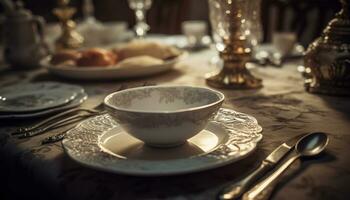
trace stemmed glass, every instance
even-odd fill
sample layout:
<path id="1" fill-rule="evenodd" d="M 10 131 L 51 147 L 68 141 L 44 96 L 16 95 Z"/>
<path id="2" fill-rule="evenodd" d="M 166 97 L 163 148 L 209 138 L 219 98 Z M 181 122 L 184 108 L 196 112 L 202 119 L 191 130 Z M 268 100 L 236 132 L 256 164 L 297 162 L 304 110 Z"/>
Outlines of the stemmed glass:
<path id="1" fill-rule="evenodd" d="M 134 28 L 136 33 L 137 37 L 141 38 L 145 36 L 147 32 L 148 30 L 149 32 L 150 27 L 146 22 L 146 11 L 150 9 L 152 5 L 152 0 L 128 0 L 130 8 L 135 11 L 136 20 L 136 24 Z"/>
<path id="2" fill-rule="evenodd" d="M 87 22 L 93 24 L 91 23 L 96 23 L 96 19 L 94 15 L 94 6 L 92 0 L 83 0 L 82 9 L 83 17 L 83 21 Z"/>
<path id="3" fill-rule="evenodd" d="M 92 0 L 83 0 L 82 5 L 82 11 L 83 17 L 82 21 L 78 24 L 77 30 L 84 38 L 84 45 L 85 47 L 92 46 L 96 46 L 100 42 L 99 40 L 100 36 L 99 32 L 104 29 L 104 25 L 100 21 L 95 18 L 94 11 L 94 5 Z"/>
<path id="4" fill-rule="evenodd" d="M 102 28 L 103 24 L 95 18 L 95 10 L 94 5 L 92 0 L 83 0 L 82 8 L 83 18 L 83 19 L 80 25 L 82 27 L 93 29 L 98 29 Z"/>
<path id="5" fill-rule="evenodd" d="M 213 73 L 208 76 L 206 80 L 210 86 L 221 88 L 242 89 L 252 89 L 262 87 L 262 81 L 251 74 L 246 67 L 246 62 L 251 58 L 251 49 L 246 40 L 246 36 L 243 28 L 246 21 L 243 11 L 247 4 L 247 0 L 208 0 L 210 15 L 210 21 L 212 26 L 214 38 L 219 55 L 223 61 L 223 67 L 219 73 Z"/>
<path id="6" fill-rule="evenodd" d="M 263 32 L 261 24 L 261 6 L 262 0 L 247 0 L 245 8 L 243 15 L 244 14 L 246 18 L 246 22 L 244 27 L 244 31 L 246 35 L 248 42 L 252 47 L 254 47 L 261 43 L 263 39 Z"/>

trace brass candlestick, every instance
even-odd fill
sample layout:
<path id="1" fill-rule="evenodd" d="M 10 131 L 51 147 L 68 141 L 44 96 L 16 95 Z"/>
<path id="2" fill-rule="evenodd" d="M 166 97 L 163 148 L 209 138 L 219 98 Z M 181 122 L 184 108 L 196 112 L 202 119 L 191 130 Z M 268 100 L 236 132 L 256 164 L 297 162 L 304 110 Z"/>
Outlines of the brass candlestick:
<path id="1" fill-rule="evenodd" d="M 223 59 L 224 63 L 223 69 L 218 74 L 210 75 L 207 79 L 207 83 L 211 86 L 220 88 L 239 89 L 253 89 L 262 87 L 262 81 L 251 74 L 246 67 L 246 63 L 249 59 L 251 55 L 251 49 L 248 45 L 244 34 L 242 30 L 242 26 L 244 22 L 243 12 L 244 4 L 247 2 L 243 0 L 209 0 L 211 24 L 215 34 L 221 38 L 221 44 L 223 48 L 219 50 L 219 56 Z"/>
<path id="2" fill-rule="evenodd" d="M 53 12 L 58 18 L 60 20 L 61 28 L 62 32 L 60 37 L 57 39 L 55 44 L 56 46 L 56 50 L 63 49 L 75 49 L 81 47 L 82 43 L 83 43 L 84 39 L 75 29 L 76 27 L 76 23 L 71 19 L 74 14 L 75 14 L 76 10 L 75 8 L 68 6 L 70 0 L 58 0 L 58 3 L 59 7 L 54 9 Z"/>
<path id="3" fill-rule="evenodd" d="M 335 18 L 331 20 L 321 36 L 317 39 L 309 46 L 304 59 L 306 68 L 310 69 L 310 73 L 306 75 L 305 86 L 306 90 L 313 93 L 320 93 L 333 95 L 350 96 L 350 13 L 350 0 L 340 0 L 342 4 L 342 8 L 340 12 L 336 14 Z"/>

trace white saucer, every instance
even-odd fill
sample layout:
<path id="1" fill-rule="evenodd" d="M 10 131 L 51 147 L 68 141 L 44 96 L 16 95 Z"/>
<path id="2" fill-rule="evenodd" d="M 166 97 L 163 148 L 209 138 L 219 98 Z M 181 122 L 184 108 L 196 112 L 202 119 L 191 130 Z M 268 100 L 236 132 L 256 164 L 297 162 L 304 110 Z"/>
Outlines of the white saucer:
<path id="1" fill-rule="evenodd" d="M 263 138 L 260 133 L 262 129 L 258 124 L 255 118 L 245 114 L 226 109 L 220 109 L 218 113 L 208 124 L 204 130 L 194 137 L 188 140 L 187 144 L 173 148 L 165 149 L 160 149 L 148 146 L 124 132 L 118 124 L 108 115 L 103 115 L 88 119 L 81 123 L 75 128 L 67 132 L 62 144 L 67 154 L 74 160 L 84 165 L 92 168 L 115 173 L 146 176 L 157 175 L 168 175 L 181 174 L 195 172 L 214 168 L 234 162 L 247 156 L 255 149 L 257 144 Z"/>

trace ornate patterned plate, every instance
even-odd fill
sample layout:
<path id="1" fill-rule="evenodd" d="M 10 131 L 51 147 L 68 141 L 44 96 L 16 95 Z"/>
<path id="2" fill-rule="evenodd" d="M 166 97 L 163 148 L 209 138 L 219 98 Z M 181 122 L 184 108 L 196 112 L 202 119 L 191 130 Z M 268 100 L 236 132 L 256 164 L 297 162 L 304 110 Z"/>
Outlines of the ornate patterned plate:
<path id="1" fill-rule="evenodd" d="M 21 113 L 9 113 L 3 112 L 5 113 L 0 113 L 0 119 L 20 119 L 36 117 L 42 116 L 50 114 L 69 109 L 79 106 L 82 103 L 87 99 L 87 95 L 82 87 L 75 85 L 66 84 L 51 82 L 43 82 L 43 87 L 50 86 L 54 87 L 56 84 L 63 85 L 68 90 L 74 93 L 76 93 L 75 98 L 63 105 L 57 107 L 53 107 L 49 109 L 41 110 L 35 112 Z M 22 87 L 24 90 L 26 85 L 22 85 Z M 5 88 L 3 89 L 9 89 L 7 88 L 9 87 Z"/>
<path id="2" fill-rule="evenodd" d="M 77 93 L 73 93 L 69 91 L 34 91 L 26 92 L 22 92 L 17 94 L 8 94 L 0 97 L 0 112 L 30 112 L 48 109 L 51 108 L 61 106 L 70 102 L 76 97 Z"/>
<path id="3" fill-rule="evenodd" d="M 211 120 L 203 131 L 189 140 L 187 144 L 175 148 L 167 149 L 159 149 L 146 146 L 141 142 L 125 133 L 115 121 L 108 115 L 103 115 L 91 118 L 84 121 L 74 128 L 68 131 L 62 143 L 67 154 L 74 160 L 83 165 L 100 170 L 116 173 L 147 176 L 156 175 L 168 175 L 181 174 L 205 170 L 225 165 L 241 159 L 248 155 L 255 149 L 258 142 L 262 139 L 261 128 L 254 117 L 228 109 L 221 108 L 215 117 Z"/>
<path id="4" fill-rule="evenodd" d="M 76 97 L 77 93 L 81 91 L 81 87 L 71 85 L 53 82 L 41 82 L 39 83 L 34 83 L 18 84 L 10 86 L 0 89 L 0 112 L 30 112 L 42 110 L 55 107 L 61 106 L 70 102 Z"/>

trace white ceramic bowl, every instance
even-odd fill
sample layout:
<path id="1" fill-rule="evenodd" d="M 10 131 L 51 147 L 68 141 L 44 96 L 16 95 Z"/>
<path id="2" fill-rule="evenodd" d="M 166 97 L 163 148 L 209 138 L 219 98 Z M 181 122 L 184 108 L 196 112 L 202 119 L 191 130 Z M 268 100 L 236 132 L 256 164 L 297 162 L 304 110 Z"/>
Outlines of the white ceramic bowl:
<path id="1" fill-rule="evenodd" d="M 204 129 L 208 121 L 218 110 L 221 106 L 224 100 L 224 95 L 217 91 L 207 88 L 202 87 L 180 86 L 149 86 L 125 90 L 113 93 L 107 96 L 104 101 L 108 112 L 122 127 L 125 131 L 149 145 L 159 147 L 169 147 L 179 145 L 183 143 L 188 139 L 192 137 Z"/>

